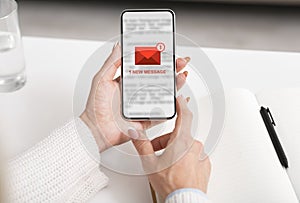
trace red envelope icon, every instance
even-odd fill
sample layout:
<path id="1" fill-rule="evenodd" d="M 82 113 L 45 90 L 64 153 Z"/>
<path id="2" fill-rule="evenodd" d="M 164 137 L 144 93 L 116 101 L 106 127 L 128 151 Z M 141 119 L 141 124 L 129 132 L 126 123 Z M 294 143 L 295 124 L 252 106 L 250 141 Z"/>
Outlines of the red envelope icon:
<path id="1" fill-rule="evenodd" d="M 159 65 L 161 64 L 161 60 L 160 51 L 158 51 L 156 47 L 135 47 L 135 65 Z"/>

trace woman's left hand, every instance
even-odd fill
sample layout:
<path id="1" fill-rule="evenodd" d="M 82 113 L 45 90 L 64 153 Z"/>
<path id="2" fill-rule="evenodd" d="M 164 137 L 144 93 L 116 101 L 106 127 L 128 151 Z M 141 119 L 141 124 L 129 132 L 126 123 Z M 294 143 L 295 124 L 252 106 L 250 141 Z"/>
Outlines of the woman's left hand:
<path id="1" fill-rule="evenodd" d="M 120 83 L 119 85 L 120 77 L 114 79 L 116 73 L 121 64 L 121 47 L 118 42 L 114 47 L 110 55 L 107 59 L 98 73 L 93 78 L 91 89 L 87 103 L 86 108 L 80 117 L 85 124 L 89 127 L 97 143 L 100 153 L 112 146 L 121 144 L 130 140 L 130 136 L 126 135 L 129 126 L 131 126 L 138 130 L 145 130 L 157 123 L 149 121 L 128 121 L 122 118 L 120 111 Z M 189 56 L 184 58 L 178 58 L 176 61 L 176 73 L 180 72 L 190 60 Z M 185 83 L 187 75 L 187 70 L 186 72 L 180 73 L 176 76 L 176 81 L 177 89 L 180 89 Z M 113 103 L 117 103 L 115 110 L 113 107 Z"/>

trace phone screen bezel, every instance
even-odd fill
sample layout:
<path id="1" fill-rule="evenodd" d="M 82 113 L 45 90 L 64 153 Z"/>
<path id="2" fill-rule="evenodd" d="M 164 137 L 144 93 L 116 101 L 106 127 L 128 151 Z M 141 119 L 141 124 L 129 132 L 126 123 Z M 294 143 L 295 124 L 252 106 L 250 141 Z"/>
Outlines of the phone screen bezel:
<path id="1" fill-rule="evenodd" d="M 122 98 L 121 106 L 122 104 L 121 109 L 122 115 L 125 119 L 134 120 L 168 120 L 174 118 L 176 114 L 176 70 L 175 51 L 175 16 L 174 12 L 170 9 L 125 9 L 121 14 L 121 63 L 121 100 Z M 174 112 L 172 116 L 166 117 L 129 117 L 125 116 L 124 112 L 123 97 L 123 15 L 127 12 L 167 12 L 171 13 L 172 19 L 172 25 L 173 45 L 173 70 L 174 92 L 174 103 L 173 101 L 174 108 Z"/>

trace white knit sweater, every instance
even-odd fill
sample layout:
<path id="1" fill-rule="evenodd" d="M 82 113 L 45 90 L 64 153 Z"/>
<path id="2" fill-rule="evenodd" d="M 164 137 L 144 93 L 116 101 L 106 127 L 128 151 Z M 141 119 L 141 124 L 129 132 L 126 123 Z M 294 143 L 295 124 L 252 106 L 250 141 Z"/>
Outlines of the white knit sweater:
<path id="1" fill-rule="evenodd" d="M 86 149 L 82 145 L 79 136 L 84 135 L 91 138 L 92 136 L 88 129 L 79 118 L 67 122 L 63 127 L 56 130 L 48 137 L 9 163 L 9 190 L 9 198 L 11 202 L 86 202 L 100 190 L 108 184 L 108 179 L 100 170 L 97 161 L 93 160 Z M 180 191 L 176 191 L 167 197 L 166 203 L 194 203 L 206 201 L 206 196 L 194 190 L 184 190 Z M 79 130 L 83 132 L 78 133 Z"/>

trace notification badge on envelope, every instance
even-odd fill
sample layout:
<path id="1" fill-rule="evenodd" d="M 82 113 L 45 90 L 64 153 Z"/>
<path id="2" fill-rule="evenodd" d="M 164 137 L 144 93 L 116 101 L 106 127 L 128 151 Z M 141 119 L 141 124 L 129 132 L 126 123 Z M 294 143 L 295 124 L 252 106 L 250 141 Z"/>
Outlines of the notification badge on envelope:
<path id="1" fill-rule="evenodd" d="M 155 46 L 151 47 L 147 46 L 148 47 L 135 47 L 135 65 L 160 65 L 161 63 L 161 53 L 164 49 L 164 45 L 163 43 L 159 43 Z"/>

